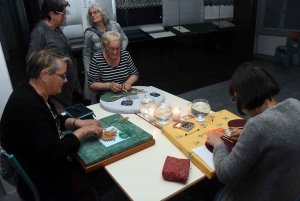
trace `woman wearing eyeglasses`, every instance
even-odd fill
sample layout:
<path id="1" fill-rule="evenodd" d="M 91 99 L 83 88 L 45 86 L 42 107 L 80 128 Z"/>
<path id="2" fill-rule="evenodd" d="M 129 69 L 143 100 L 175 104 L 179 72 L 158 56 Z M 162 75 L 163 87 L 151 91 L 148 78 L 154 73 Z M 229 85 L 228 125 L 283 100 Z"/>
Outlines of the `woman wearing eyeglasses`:
<path id="1" fill-rule="evenodd" d="M 133 62 L 129 53 L 125 50 L 121 50 L 122 46 L 122 37 L 120 33 L 113 31 L 108 32 L 104 33 L 101 39 L 102 41 L 103 51 L 95 54 L 90 63 L 89 71 L 88 84 L 92 90 L 97 92 L 97 96 L 96 101 L 98 102 L 101 95 L 108 91 L 117 92 L 125 91 L 129 90 L 134 83 L 138 80 L 139 73 Z"/>
<path id="2" fill-rule="evenodd" d="M 254 66 L 250 63 L 245 63 L 238 68 L 233 76 L 229 86 L 230 95 L 237 97 L 236 103 L 239 113 L 243 115 L 247 112 L 251 117 L 247 122 L 235 146 L 230 153 L 219 136 L 213 134 L 208 137 L 207 142 L 214 146 L 213 157 L 217 177 L 222 183 L 227 184 L 216 200 L 295 200 L 300 194 L 300 162 L 299 158 L 300 154 L 300 139 L 299 135 L 300 131 L 299 121 L 300 111 L 300 103 L 297 99 L 290 98 L 278 103 L 274 97 L 280 92 L 280 86 L 268 72 L 261 68 Z"/>
<path id="3" fill-rule="evenodd" d="M 85 34 L 83 52 L 83 59 L 84 67 L 86 72 L 86 76 L 84 90 L 84 98 L 88 100 L 92 100 L 92 93 L 89 88 L 87 84 L 89 69 L 90 61 L 95 54 L 100 52 L 104 49 L 101 42 L 101 38 L 104 33 L 108 31 L 115 31 L 121 34 L 122 38 L 122 42 L 121 47 L 125 51 L 128 44 L 128 39 L 120 26 L 117 22 L 109 20 L 109 15 L 104 7 L 97 3 L 93 3 L 89 8 L 87 13 L 87 17 L 88 23 L 92 26 L 85 30 Z"/>
<path id="4" fill-rule="evenodd" d="M 73 97 L 74 93 L 82 94 L 82 90 L 79 82 L 76 61 L 73 57 L 71 47 L 67 38 L 64 34 L 60 28 L 66 18 L 66 7 L 70 5 L 67 1 L 63 0 L 45 0 L 41 8 L 40 15 L 40 20 L 35 26 L 31 33 L 31 38 L 27 55 L 26 59 L 27 63 L 31 55 L 34 51 L 42 49 L 56 48 L 67 56 L 72 59 L 73 65 L 68 66 L 67 76 L 68 82 L 63 85 L 62 92 L 55 96 L 51 96 L 51 100 L 55 105 L 58 112 L 61 113 L 65 107 L 69 106 L 73 104 Z"/>
<path id="5" fill-rule="evenodd" d="M 65 77 L 66 72 L 71 60 L 59 51 L 52 49 L 47 49 L 34 52 L 28 62 L 27 74 L 29 78 L 29 82 L 24 82 L 17 88 L 12 93 L 6 105 L 2 115 L 0 128 L 1 134 L 1 146 L 10 154 L 14 154 L 16 158 L 34 184 L 42 201 L 74 201 L 73 192 L 72 177 L 72 172 L 77 170 L 77 165 L 74 156 L 79 148 L 82 140 L 92 134 L 96 137 L 101 137 L 103 131 L 98 120 L 83 120 L 70 118 L 60 115 L 55 111 L 55 107 L 51 101 L 49 101 L 49 96 L 60 93 L 63 85 L 69 81 Z M 18 174 L 18 179 L 16 185 L 18 193 L 22 200 L 30 201 L 34 200 L 32 192 L 22 177 Z M 79 178 L 88 178 L 81 181 L 93 181 L 85 174 L 81 174 Z M 65 135 L 61 132 L 67 129 L 73 129 L 73 133 Z M 76 183 L 74 187 L 82 184 Z"/>

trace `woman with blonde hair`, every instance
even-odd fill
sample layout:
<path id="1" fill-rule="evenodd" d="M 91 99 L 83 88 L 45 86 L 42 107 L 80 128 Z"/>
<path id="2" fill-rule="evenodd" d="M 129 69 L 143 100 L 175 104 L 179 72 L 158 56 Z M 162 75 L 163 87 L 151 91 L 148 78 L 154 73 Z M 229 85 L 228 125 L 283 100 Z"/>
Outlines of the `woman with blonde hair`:
<path id="1" fill-rule="evenodd" d="M 87 77 L 88 77 L 90 61 L 95 54 L 100 52 L 103 50 L 103 46 L 101 40 L 103 34 L 109 31 L 115 31 L 121 34 L 122 38 L 122 50 L 125 50 L 128 44 L 128 39 L 120 26 L 117 22 L 109 20 L 109 16 L 106 9 L 98 3 L 94 3 L 90 5 L 87 13 L 87 17 L 88 23 L 92 26 L 85 30 L 84 38 L 83 57 L 83 61 L 86 74 L 85 80 L 84 93 L 84 98 L 90 100 L 91 100 L 92 93 L 89 88 L 87 84 Z"/>
<path id="2" fill-rule="evenodd" d="M 110 31 L 103 34 L 102 39 L 103 51 L 96 54 L 91 60 L 90 65 L 88 84 L 92 90 L 97 92 L 96 102 L 98 102 L 101 95 L 108 91 L 117 92 L 125 91 L 129 90 L 134 83 L 138 80 L 139 73 L 132 60 L 130 54 L 126 51 L 121 49 L 122 41 L 122 37 L 120 33 L 114 31 Z"/>

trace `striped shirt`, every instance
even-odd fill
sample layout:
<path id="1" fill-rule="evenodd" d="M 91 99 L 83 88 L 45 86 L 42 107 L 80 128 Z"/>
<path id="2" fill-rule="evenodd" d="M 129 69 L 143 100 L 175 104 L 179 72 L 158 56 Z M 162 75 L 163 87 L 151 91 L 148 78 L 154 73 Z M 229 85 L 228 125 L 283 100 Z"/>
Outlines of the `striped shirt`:
<path id="1" fill-rule="evenodd" d="M 128 78 L 132 75 L 139 77 L 139 73 L 133 62 L 129 53 L 130 52 L 124 51 L 126 50 L 121 50 L 120 55 L 120 62 L 118 66 L 114 67 L 109 66 L 104 57 L 102 52 L 95 54 L 90 63 L 89 69 L 88 82 L 88 86 L 96 82 L 106 83 L 107 82 L 115 82 L 121 84 L 122 84 L 129 79 Z M 102 95 L 108 91 L 106 90 L 102 91 L 97 91 L 97 95 L 101 96 Z"/>

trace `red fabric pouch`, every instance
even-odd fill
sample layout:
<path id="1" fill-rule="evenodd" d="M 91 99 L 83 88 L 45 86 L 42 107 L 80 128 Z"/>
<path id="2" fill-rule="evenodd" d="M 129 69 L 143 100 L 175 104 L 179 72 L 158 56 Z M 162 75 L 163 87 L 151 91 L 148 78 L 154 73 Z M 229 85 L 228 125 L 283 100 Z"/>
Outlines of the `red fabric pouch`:
<path id="1" fill-rule="evenodd" d="M 163 175 L 164 180 L 187 180 L 189 173 L 190 164 L 190 160 L 188 159 L 180 159 L 173 157 L 167 156 L 167 157 L 164 164 L 162 172 L 162 177 Z"/>

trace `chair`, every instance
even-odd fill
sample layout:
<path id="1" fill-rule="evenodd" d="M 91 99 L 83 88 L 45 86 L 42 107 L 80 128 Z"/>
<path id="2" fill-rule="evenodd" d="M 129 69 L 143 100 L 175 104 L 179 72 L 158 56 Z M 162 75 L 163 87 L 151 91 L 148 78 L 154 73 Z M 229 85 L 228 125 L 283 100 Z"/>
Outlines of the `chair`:
<path id="1" fill-rule="evenodd" d="M 40 198 L 37 190 L 34 184 L 22 167 L 17 160 L 13 154 L 9 154 L 1 147 L 0 146 L 1 154 L 1 155 L 5 157 L 9 162 L 12 167 L 21 175 L 24 180 L 28 185 L 32 191 L 35 199 L 35 201 L 40 201 Z M 87 200 L 91 201 L 95 200 L 96 201 L 100 201 L 100 199 L 97 192 L 94 188 L 84 188 L 86 189 L 82 189 L 74 193 L 75 194 L 77 199 L 75 200 Z M 92 194 L 87 192 L 90 191 L 92 192 Z"/>
<path id="2" fill-rule="evenodd" d="M 39 195 L 37 190 L 35 186 L 32 181 L 22 167 L 14 156 L 13 154 L 9 154 L 5 151 L 2 148 L 1 153 L 8 161 L 9 161 L 11 166 L 21 175 L 24 180 L 28 185 L 32 191 L 35 198 L 35 201 L 40 201 Z"/>
<path id="3" fill-rule="evenodd" d="M 281 54 L 284 54 L 283 65 L 288 68 L 289 67 L 292 60 L 292 56 L 295 54 L 298 54 L 298 62 L 300 62 L 300 32 L 290 32 L 290 33 L 285 46 L 277 46 L 275 52 L 275 61 L 278 65 L 281 58 Z M 297 47 L 294 47 L 294 44 L 297 43 L 298 41 Z"/>

